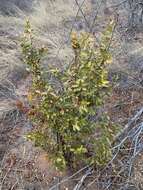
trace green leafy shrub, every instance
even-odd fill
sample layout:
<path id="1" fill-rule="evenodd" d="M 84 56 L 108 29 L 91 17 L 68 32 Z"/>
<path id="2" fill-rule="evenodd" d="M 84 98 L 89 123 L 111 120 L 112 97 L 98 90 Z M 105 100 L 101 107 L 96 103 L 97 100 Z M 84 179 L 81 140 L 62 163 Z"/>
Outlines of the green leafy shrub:
<path id="1" fill-rule="evenodd" d="M 40 146 L 47 151 L 58 168 L 63 169 L 67 166 L 70 167 L 76 167 L 82 164 L 93 164 L 104 165 L 110 158 L 112 154 L 110 148 L 115 131 L 115 127 L 111 123 L 109 118 L 104 113 L 94 121 L 90 118 L 94 116 L 98 115 L 98 111 L 101 107 L 110 91 L 109 81 L 107 79 L 108 72 L 107 71 L 107 66 L 111 61 L 111 56 L 109 52 L 109 46 L 111 41 L 114 24 L 112 21 L 101 35 L 100 45 L 96 42 L 94 36 L 83 32 L 78 38 L 76 33 L 72 33 L 71 42 L 75 56 L 74 62 L 63 72 L 57 68 L 53 68 L 46 71 L 52 75 L 60 84 L 59 88 L 55 88 L 50 81 L 47 82 L 44 78 L 44 71 L 42 68 L 41 61 L 46 51 L 45 47 L 39 48 L 35 47 L 34 42 L 33 33 L 29 21 L 27 21 L 24 34 L 21 45 L 24 59 L 24 61 L 27 65 L 32 77 L 33 82 L 28 97 L 31 108 L 28 114 L 35 127 L 34 131 L 28 135 L 28 138 L 34 141 L 37 146 Z"/>

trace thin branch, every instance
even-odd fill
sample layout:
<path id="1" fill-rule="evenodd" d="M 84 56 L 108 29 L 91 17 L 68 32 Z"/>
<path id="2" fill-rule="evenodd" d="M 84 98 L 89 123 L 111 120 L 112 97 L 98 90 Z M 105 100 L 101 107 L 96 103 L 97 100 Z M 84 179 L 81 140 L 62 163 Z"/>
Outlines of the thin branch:
<path id="1" fill-rule="evenodd" d="M 113 141 L 116 141 L 126 134 L 127 133 L 129 128 L 130 128 L 132 124 L 136 122 L 141 116 L 143 113 L 143 106 L 134 116 L 134 117 L 129 120 L 129 121 L 125 126 L 122 131 L 118 133 L 115 137 L 115 140 Z"/>
<path id="2" fill-rule="evenodd" d="M 90 168 L 86 171 L 85 175 L 83 175 L 81 179 L 78 183 L 74 188 L 73 190 L 80 190 L 80 189 L 82 186 L 86 178 L 93 173 L 93 168 Z"/>

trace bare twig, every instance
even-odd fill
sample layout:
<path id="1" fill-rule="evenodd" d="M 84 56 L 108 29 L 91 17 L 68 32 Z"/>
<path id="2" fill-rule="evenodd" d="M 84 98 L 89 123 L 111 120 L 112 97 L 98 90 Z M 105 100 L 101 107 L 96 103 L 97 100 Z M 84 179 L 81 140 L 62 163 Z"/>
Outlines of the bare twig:
<path id="1" fill-rule="evenodd" d="M 82 186 L 86 178 L 93 173 L 93 168 L 90 168 L 86 171 L 85 175 L 83 175 L 81 179 L 78 183 L 74 188 L 73 190 L 80 190 L 80 189 Z"/>
<path id="2" fill-rule="evenodd" d="M 143 106 L 134 116 L 134 117 L 130 119 L 128 123 L 126 124 L 122 131 L 117 134 L 114 141 L 116 141 L 127 133 L 132 124 L 136 122 L 140 117 L 143 113 Z"/>
<path id="3" fill-rule="evenodd" d="M 55 187 L 56 189 L 57 185 L 60 185 L 68 181 L 74 177 L 88 168 L 89 168 L 89 164 L 88 166 L 86 166 L 83 168 L 77 171 L 77 172 L 70 176 L 64 179 L 55 185 L 50 188 L 49 190 L 54 190 Z"/>

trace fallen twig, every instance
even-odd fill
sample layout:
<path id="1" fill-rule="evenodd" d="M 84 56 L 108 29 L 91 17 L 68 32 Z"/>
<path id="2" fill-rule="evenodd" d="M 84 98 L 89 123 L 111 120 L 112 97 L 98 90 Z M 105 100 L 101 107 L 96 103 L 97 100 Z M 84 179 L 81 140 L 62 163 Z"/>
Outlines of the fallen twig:
<path id="1" fill-rule="evenodd" d="M 89 168 L 86 172 L 85 175 L 83 175 L 81 179 L 78 183 L 74 188 L 73 190 L 80 190 L 80 189 L 82 186 L 84 182 L 87 177 L 88 176 L 92 174 L 93 170 L 93 168 Z"/>
<path id="2" fill-rule="evenodd" d="M 141 116 L 143 113 L 143 106 L 134 116 L 134 117 L 129 120 L 129 121 L 125 126 L 122 131 L 119 132 L 115 137 L 114 142 L 119 140 L 120 139 L 124 138 L 123 137 L 128 131 L 132 124 L 136 122 Z"/>

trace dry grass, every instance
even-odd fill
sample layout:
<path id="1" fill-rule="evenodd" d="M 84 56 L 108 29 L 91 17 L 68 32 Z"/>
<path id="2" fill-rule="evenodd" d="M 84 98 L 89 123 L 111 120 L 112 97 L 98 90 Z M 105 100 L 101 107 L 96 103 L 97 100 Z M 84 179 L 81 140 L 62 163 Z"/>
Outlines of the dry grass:
<path id="1" fill-rule="evenodd" d="M 79 9 L 75 0 L 44 0 L 38 1 L 31 6 L 31 0 L 13 0 L 5 5 L 6 1 L 0 0 L 0 88 L 0 174 L 0 190 L 26 190 L 34 188 L 37 190 L 46 190 L 52 188 L 54 184 L 63 183 L 58 189 L 64 190 L 64 186 L 72 190 L 75 185 L 85 173 L 86 169 L 80 171 L 75 175 L 71 176 L 66 173 L 62 174 L 55 169 L 42 151 L 26 140 L 23 136 L 31 129 L 31 125 L 27 121 L 24 115 L 16 106 L 16 101 L 22 101 L 26 104 L 26 95 L 30 80 L 27 76 L 27 72 L 22 64 L 19 47 L 19 38 L 22 33 L 24 24 L 26 18 L 30 18 L 32 25 L 35 30 L 38 45 L 45 44 L 49 49 L 49 55 L 44 61 L 44 65 L 48 65 L 52 64 L 64 68 L 71 62 L 73 55 L 70 45 L 70 37 L 71 29 L 76 29 L 80 31 L 88 30 L 87 24 L 84 17 L 91 23 L 95 14 L 95 9 L 98 9 L 100 1 L 94 1 L 94 7 L 89 0 L 85 0 L 82 6 L 83 16 Z M 112 73 L 123 76 L 119 80 L 107 105 L 112 120 L 124 126 L 129 120 L 143 104 L 143 87 L 140 82 L 141 78 L 140 72 L 142 68 L 138 61 L 142 62 L 142 46 L 143 36 L 141 32 L 133 38 L 120 28 L 124 17 L 124 11 L 118 10 L 121 15 L 115 36 L 114 47 L 113 51 L 114 55 L 112 67 Z M 130 177 L 123 178 L 123 172 L 118 179 L 115 172 L 113 184 L 108 182 L 112 179 L 111 170 L 121 171 L 123 162 L 128 155 L 132 155 L 131 146 L 129 152 L 126 147 L 117 158 L 114 164 L 103 172 L 97 171 L 86 180 L 90 190 L 101 189 L 114 189 L 114 182 L 118 183 L 119 178 L 123 183 L 121 186 L 125 185 L 128 178 L 133 183 L 141 190 L 140 184 L 142 180 L 142 175 L 140 171 L 143 166 L 143 160 L 141 155 L 135 159 L 135 164 L 134 171 Z M 107 18 L 112 15 L 106 15 L 101 11 L 96 25 L 99 29 L 95 30 L 97 35 L 107 22 Z M 119 3 L 115 1 L 108 0 L 106 5 L 110 7 L 111 3 Z M 6 8 L 3 10 L 1 6 L 1 1 Z M 79 6 L 84 0 L 79 0 Z M 25 2 L 27 6 L 21 8 Z M 142 138 L 138 136 L 140 140 L 142 143 Z M 64 182 L 61 183 L 64 175 Z M 127 163 L 126 158 L 124 167 Z M 109 172 L 111 179 L 108 178 Z M 106 172 L 107 176 L 102 174 Z M 140 122 L 143 120 L 140 117 Z M 110 14 L 114 12 L 111 10 Z"/>

